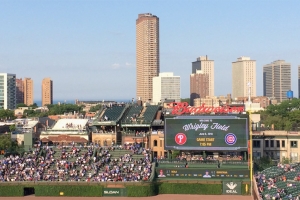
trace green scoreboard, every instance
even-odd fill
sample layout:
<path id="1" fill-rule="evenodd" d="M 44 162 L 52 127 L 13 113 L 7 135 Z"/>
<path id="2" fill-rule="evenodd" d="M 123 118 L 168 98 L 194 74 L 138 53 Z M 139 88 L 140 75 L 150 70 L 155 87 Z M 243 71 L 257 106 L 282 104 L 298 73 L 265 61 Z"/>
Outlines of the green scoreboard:
<path id="1" fill-rule="evenodd" d="M 226 116 L 189 116 L 187 117 L 182 117 L 166 118 L 165 121 L 164 139 L 165 143 L 165 149 L 168 150 L 225 150 L 232 151 L 246 149 L 248 146 L 248 117 Z"/>

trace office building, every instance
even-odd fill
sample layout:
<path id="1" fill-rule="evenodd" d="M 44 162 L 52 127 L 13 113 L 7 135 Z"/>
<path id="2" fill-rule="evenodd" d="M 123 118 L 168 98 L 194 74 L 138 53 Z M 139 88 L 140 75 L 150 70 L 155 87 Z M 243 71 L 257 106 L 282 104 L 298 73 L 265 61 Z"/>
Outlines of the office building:
<path id="1" fill-rule="evenodd" d="M 246 97 L 250 96 L 252 97 L 256 97 L 256 62 L 255 60 L 251 60 L 250 57 L 245 57 L 244 56 L 237 58 L 237 61 L 233 62 L 232 63 L 232 98 L 234 99 L 240 97 Z M 250 95 L 249 92 L 249 88 L 250 90 Z"/>
<path id="2" fill-rule="evenodd" d="M 48 105 L 49 104 L 53 104 L 53 83 L 51 79 L 49 78 L 44 78 L 42 82 L 42 106 Z"/>
<path id="3" fill-rule="evenodd" d="M 193 62 L 192 63 L 192 74 L 196 74 L 197 72 L 197 70 L 201 70 L 203 73 L 208 75 L 208 96 L 214 96 L 214 60 L 209 60 L 208 56 L 201 56 L 197 58 L 197 61 Z"/>
<path id="4" fill-rule="evenodd" d="M 16 107 L 16 75 L 14 74 L 4 73 L 0 73 L 0 109 L 15 109 Z"/>
<path id="5" fill-rule="evenodd" d="M 23 81 L 21 77 L 20 79 L 16 79 L 16 104 L 19 104 L 24 103 L 24 92 Z"/>
<path id="6" fill-rule="evenodd" d="M 300 64 L 298 67 L 298 98 L 300 98 Z"/>
<path id="7" fill-rule="evenodd" d="M 272 99 L 276 99 L 279 103 L 283 101 L 288 99 L 286 95 L 287 91 L 291 90 L 291 67 L 290 63 L 286 63 L 284 60 L 278 60 L 264 66 L 263 69 L 263 96 L 266 96 Z"/>
<path id="8" fill-rule="evenodd" d="M 204 98 L 207 96 L 209 96 L 209 75 L 204 73 L 202 70 L 196 70 L 196 73 L 191 74 L 190 77 L 190 105 L 193 106 L 194 106 L 194 100 L 198 98 Z"/>
<path id="9" fill-rule="evenodd" d="M 168 99 L 175 100 L 175 102 L 180 102 L 181 98 L 180 93 L 180 76 L 174 76 L 172 72 L 166 72 L 162 73 L 159 73 L 159 76 L 157 77 L 153 77 L 153 103 L 158 103 L 163 102 L 163 101 Z"/>
<path id="10" fill-rule="evenodd" d="M 137 98 L 143 101 L 147 101 L 152 99 L 153 77 L 157 77 L 160 71 L 159 54 L 159 18 L 151 13 L 144 14 L 139 14 L 136 23 L 136 92 Z"/>
<path id="11" fill-rule="evenodd" d="M 26 104 L 28 106 L 33 105 L 34 102 L 33 97 L 34 93 L 33 89 L 34 91 L 34 87 L 33 80 L 30 78 L 25 78 L 23 82 L 24 96 L 24 104 Z"/>

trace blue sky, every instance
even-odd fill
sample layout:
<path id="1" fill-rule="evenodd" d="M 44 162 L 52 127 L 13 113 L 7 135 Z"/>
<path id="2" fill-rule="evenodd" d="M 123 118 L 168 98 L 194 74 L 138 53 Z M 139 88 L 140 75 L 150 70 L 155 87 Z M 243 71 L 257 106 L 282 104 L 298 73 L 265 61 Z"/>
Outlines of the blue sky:
<path id="1" fill-rule="evenodd" d="M 41 99 L 41 80 L 46 77 L 51 77 L 54 83 L 54 99 L 58 100 L 128 100 L 135 97 L 135 79 L 136 75 L 135 66 L 136 61 L 135 52 L 135 22 L 139 13 L 151 13 L 160 17 L 160 64 L 161 72 L 172 72 L 181 77 L 181 95 L 183 99 L 189 97 L 189 76 L 191 72 L 191 62 L 201 55 L 207 55 L 211 59 L 215 60 L 215 95 L 225 95 L 231 92 L 231 63 L 241 56 L 248 56 L 257 61 L 257 95 L 262 95 L 262 66 L 276 60 L 283 59 L 292 64 L 292 89 L 297 96 L 297 67 L 300 63 L 300 1 L 284 0 L 217 0 L 204 1 L 198 0 L 181 1 L 175 0 L 51 0 L 0 0 L 0 72 L 16 73 L 18 78 L 31 77 L 34 81 L 35 86 L 34 97 L 37 100 Z"/>

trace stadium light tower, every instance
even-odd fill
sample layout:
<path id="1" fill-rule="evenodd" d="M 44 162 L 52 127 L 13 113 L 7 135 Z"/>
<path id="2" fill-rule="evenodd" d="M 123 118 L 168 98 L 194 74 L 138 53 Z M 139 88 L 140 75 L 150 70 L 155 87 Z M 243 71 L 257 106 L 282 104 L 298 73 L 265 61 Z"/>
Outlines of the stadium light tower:
<path id="1" fill-rule="evenodd" d="M 248 99 L 249 109 L 251 105 L 251 84 L 249 81 L 247 85 L 248 87 Z"/>

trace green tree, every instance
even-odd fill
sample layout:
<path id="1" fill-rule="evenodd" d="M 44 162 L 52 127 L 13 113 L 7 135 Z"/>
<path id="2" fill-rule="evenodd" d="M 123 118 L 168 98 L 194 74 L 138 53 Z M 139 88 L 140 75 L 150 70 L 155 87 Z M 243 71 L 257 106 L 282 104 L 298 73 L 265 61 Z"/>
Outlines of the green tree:
<path id="1" fill-rule="evenodd" d="M 183 98 L 182 97 L 181 102 L 187 102 L 190 106 L 190 98 Z"/>
<path id="2" fill-rule="evenodd" d="M 9 130 L 10 128 L 10 132 L 12 132 L 16 130 L 16 128 L 15 124 L 11 124 L 13 125 L 10 125 Z"/>
<path id="3" fill-rule="evenodd" d="M 6 109 L 8 110 L 1 109 L 3 110 L 0 110 L 0 119 L 3 120 L 11 120 L 15 119 L 14 111 L 10 110 Z"/>
<path id="4" fill-rule="evenodd" d="M 23 103 L 20 103 L 16 105 L 16 108 L 25 107 L 29 107 L 27 105 Z"/>
<path id="5" fill-rule="evenodd" d="M 90 107 L 90 111 L 89 109 L 90 112 L 95 112 L 99 111 L 102 107 L 101 103 L 100 105 L 99 103 L 98 105 Z"/>

